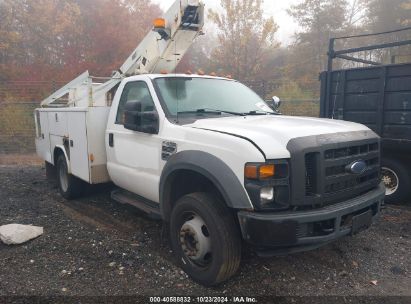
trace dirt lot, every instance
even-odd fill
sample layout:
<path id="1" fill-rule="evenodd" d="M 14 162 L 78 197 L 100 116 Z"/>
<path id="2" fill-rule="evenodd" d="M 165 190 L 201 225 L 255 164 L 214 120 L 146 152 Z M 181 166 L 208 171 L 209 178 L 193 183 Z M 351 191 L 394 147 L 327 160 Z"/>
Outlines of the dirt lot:
<path id="1" fill-rule="evenodd" d="M 217 288 L 207 289 L 194 283 L 176 267 L 160 223 L 150 220 L 131 207 L 123 206 L 111 201 L 108 189 L 80 200 L 68 202 L 61 198 L 55 186 L 46 181 L 44 169 L 39 166 L 0 166 L 0 225 L 12 223 L 41 225 L 46 229 L 43 236 L 24 245 L 10 247 L 0 243 L 0 295 L 90 295 L 226 295 L 230 294 L 253 295 L 402 295 L 411 296 L 411 207 L 389 207 L 385 209 L 381 218 L 371 229 L 352 238 L 348 237 L 324 248 L 309 252 L 267 259 L 247 255 L 243 260 L 240 272 L 229 282 Z"/>

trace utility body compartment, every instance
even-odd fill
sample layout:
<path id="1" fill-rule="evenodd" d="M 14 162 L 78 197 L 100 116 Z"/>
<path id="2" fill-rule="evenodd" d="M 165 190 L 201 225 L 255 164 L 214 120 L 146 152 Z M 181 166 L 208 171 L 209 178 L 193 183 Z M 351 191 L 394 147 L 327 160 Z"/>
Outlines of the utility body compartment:
<path id="1" fill-rule="evenodd" d="M 91 184 L 97 184 L 111 181 L 107 171 L 107 160 L 105 148 L 105 133 L 110 107 L 92 107 L 82 108 L 74 107 L 72 108 L 52 108 L 36 109 L 35 115 L 36 123 L 36 144 L 37 154 L 49 163 L 56 165 L 55 153 L 57 149 L 61 149 L 67 156 L 69 173 Z"/>

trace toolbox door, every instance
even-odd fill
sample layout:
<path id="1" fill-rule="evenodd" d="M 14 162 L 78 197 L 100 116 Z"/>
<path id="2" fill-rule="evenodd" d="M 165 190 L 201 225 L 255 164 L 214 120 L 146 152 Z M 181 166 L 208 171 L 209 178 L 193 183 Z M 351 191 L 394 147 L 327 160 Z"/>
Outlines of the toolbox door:
<path id="1" fill-rule="evenodd" d="M 71 173 L 75 176 L 87 182 L 91 181 L 90 180 L 89 167 L 89 157 L 87 139 L 86 112 L 69 112 L 68 115 L 68 130 L 69 135 L 68 142 L 69 146 L 70 156 Z"/>

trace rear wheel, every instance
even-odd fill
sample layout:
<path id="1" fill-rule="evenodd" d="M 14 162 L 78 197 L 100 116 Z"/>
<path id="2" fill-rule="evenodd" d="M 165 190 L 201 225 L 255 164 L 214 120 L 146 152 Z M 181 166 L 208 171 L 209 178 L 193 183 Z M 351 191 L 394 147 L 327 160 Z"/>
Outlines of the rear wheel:
<path id="1" fill-rule="evenodd" d="M 177 256 L 180 266 L 194 281 L 207 286 L 212 286 L 223 282 L 231 277 L 238 269 L 241 258 L 241 241 L 238 229 L 233 217 L 229 210 L 220 202 L 215 199 L 212 195 L 205 193 L 194 193 L 182 197 L 176 204 L 172 212 L 170 222 L 170 236 L 172 248 Z"/>
<path id="2" fill-rule="evenodd" d="M 397 160 L 386 158 L 382 160 L 382 179 L 386 187 L 386 196 L 385 201 L 388 203 L 404 203 L 410 195 L 411 183 L 411 178 L 404 164 Z"/>
<path id="3" fill-rule="evenodd" d="M 83 182 L 74 176 L 70 174 L 69 175 L 67 163 L 64 155 L 62 154 L 58 157 L 57 164 L 57 175 L 60 192 L 63 197 L 69 200 L 77 198 L 81 196 L 83 192 L 84 188 Z"/>

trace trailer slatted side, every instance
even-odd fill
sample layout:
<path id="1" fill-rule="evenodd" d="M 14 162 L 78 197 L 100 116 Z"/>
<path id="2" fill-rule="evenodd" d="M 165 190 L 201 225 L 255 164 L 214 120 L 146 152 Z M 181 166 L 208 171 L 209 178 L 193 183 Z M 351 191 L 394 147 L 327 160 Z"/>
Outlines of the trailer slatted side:
<path id="1" fill-rule="evenodd" d="M 321 103 L 321 116 L 331 118 L 346 120 L 361 123 L 366 125 L 387 140 L 411 140 L 411 64 L 402 64 L 400 65 L 390 65 L 342 70 L 322 73 L 321 78 L 323 91 Z"/>

